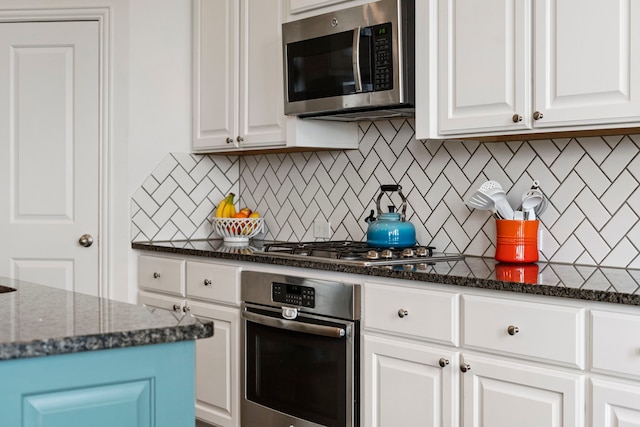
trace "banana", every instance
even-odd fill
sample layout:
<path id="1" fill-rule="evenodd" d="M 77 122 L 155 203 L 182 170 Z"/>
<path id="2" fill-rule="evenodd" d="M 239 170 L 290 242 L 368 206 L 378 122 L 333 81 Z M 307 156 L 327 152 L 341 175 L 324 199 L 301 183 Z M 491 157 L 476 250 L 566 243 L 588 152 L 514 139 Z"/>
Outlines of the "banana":
<path id="1" fill-rule="evenodd" d="M 227 218 L 231 218 L 235 215 L 236 211 L 235 207 L 233 203 L 233 193 L 230 193 L 230 198 L 227 199 L 227 201 L 226 205 L 224 209 L 224 217 Z"/>
<path id="2" fill-rule="evenodd" d="M 220 201 L 216 209 L 215 217 L 220 218 L 226 218 L 233 217 L 235 213 L 234 199 L 235 195 L 234 193 L 229 193 L 224 199 Z"/>

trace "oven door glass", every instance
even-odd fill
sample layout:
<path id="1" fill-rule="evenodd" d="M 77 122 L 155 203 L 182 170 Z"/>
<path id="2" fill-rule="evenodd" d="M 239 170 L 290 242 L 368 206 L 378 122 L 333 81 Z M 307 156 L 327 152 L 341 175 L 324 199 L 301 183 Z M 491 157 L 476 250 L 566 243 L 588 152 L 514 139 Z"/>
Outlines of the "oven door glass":
<path id="1" fill-rule="evenodd" d="M 282 329 L 253 322 L 247 320 L 245 325 L 246 347 L 245 381 L 246 399 L 280 412 L 299 418 L 327 426 L 343 427 L 347 425 L 347 407 L 348 385 L 353 380 L 347 377 L 351 374 L 348 350 L 349 341 L 347 337 L 335 338 Z M 298 318 L 294 322 L 306 322 L 347 329 L 345 324 Z M 251 310 L 261 314 L 274 316 L 273 312 L 264 312 L 260 310 Z"/>
<path id="2" fill-rule="evenodd" d="M 353 54 L 353 30 L 335 34 L 291 43 L 287 45 L 286 53 L 287 57 L 288 91 L 289 102 L 293 102 L 353 94 L 356 93 Z M 360 35 L 360 70 L 363 92 L 371 91 L 373 87 L 371 74 L 371 39 L 370 32 L 363 30 Z"/>

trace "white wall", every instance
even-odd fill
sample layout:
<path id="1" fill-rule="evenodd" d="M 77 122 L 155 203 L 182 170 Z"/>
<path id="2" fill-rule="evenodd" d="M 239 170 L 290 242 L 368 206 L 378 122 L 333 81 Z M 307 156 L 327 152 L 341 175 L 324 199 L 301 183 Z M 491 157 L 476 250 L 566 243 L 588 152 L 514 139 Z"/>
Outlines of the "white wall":
<path id="1" fill-rule="evenodd" d="M 169 152 L 190 152 L 191 133 L 191 0 L 130 0 L 129 5 L 129 81 L 128 176 L 127 199 L 129 203 L 133 194 Z M 130 233 L 128 229 L 126 236 L 128 260 L 128 279 L 119 285 L 114 298 L 137 302 L 137 267 L 136 254 L 130 248 Z M 130 212 L 128 206 L 126 215 L 130 226 Z"/>
<path id="2" fill-rule="evenodd" d="M 189 152 L 191 135 L 190 123 L 191 97 L 191 57 L 190 38 L 191 2 L 187 0 L 130 0 L 129 59 L 129 194 L 131 195 L 169 152 Z"/>

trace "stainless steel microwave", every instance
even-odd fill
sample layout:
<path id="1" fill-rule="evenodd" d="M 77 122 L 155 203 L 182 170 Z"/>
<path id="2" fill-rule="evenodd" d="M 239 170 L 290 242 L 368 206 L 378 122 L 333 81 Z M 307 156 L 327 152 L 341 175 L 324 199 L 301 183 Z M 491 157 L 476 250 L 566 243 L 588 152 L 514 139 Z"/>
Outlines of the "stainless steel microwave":
<path id="1" fill-rule="evenodd" d="M 285 114 L 319 119 L 349 121 L 397 117 L 412 117 L 415 113 L 415 11 L 414 0 L 381 0 L 363 5 L 283 24 L 282 30 L 284 62 Z"/>

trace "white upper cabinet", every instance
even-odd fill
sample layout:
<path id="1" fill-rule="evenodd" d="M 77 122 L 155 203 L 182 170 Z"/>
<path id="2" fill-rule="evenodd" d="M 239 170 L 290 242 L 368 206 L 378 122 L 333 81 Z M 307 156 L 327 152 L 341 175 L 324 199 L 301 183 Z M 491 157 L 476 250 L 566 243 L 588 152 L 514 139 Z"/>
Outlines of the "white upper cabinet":
<path id="1" fill-rule="evenodd" d="M 417 138 L 485 136 L 631 127 L 640 125 L 640 27 L 633 24 L 640 21 L 640 8 L 630 1 L 595 0 L 538 0 L 488 0 L 480 3 L 470 0 L 437 0 L 437 41 L 424 44 L 425 32 L 417 34 L 418 58 L 417 81 L 422 78 L 431 79 L 433 87 L 418 85 L 417 119 Z M 416 19 L 424 19 L 429 12 L 423 7 Z M 437 103 L 437 114 L 431 111 Z M 437 102 L 428 100 L 437 97 Z"/>
<path id="2" fill-rule="evenodd" d="M 439 83 L 439 130 L 442 135 L 473 132 L 526 129 L 530 123 L 527 104 L 531 87 L 530 54 L 528 47 L 530 43 L 530 3 L 517 0 L 490 0 L 479 2 L 472 0 L 446 0 L 440 2 L 438 67 Z M 514 115 L 519 115 L 514 122 Z"/>
<path id="3" fill-rule="evenodd" d="M 627 123 L 633 121 L 640 121 L 640 25 L 640 8 L 636 1 L 622 0 L 546 0 L 535 2 L 535 81 L 533 110 L 542 113 L 543 117 L 535 122 L 534 127 L 546 128 L 560 126 Z"/>
<path id="4" fill-rule="evenodd" d="M 193 61 L 194 97 L 193 117 L 194 123 L 193 150 L 204 152 L 266 146 L 284 146 L 286 133 L 283 100 L 281 29 L 281 0 L 272 0 L 255 2 L 231 0 L 194 0 L 194 44 Z"/>
<path id="5" fill-rule="evenodd" d="M 358 145 L 358 132 L 357 123 L 343 123 L 306 120 L 284 116 L 284 88 L 281 27 L 285 14 L 284 5 L 289 0 L 193 0 L 193 151 L 201 153 L 249 153 L 256 150 L 285 149 L 292 151 L 299 149 L 355 149 Z"/>

